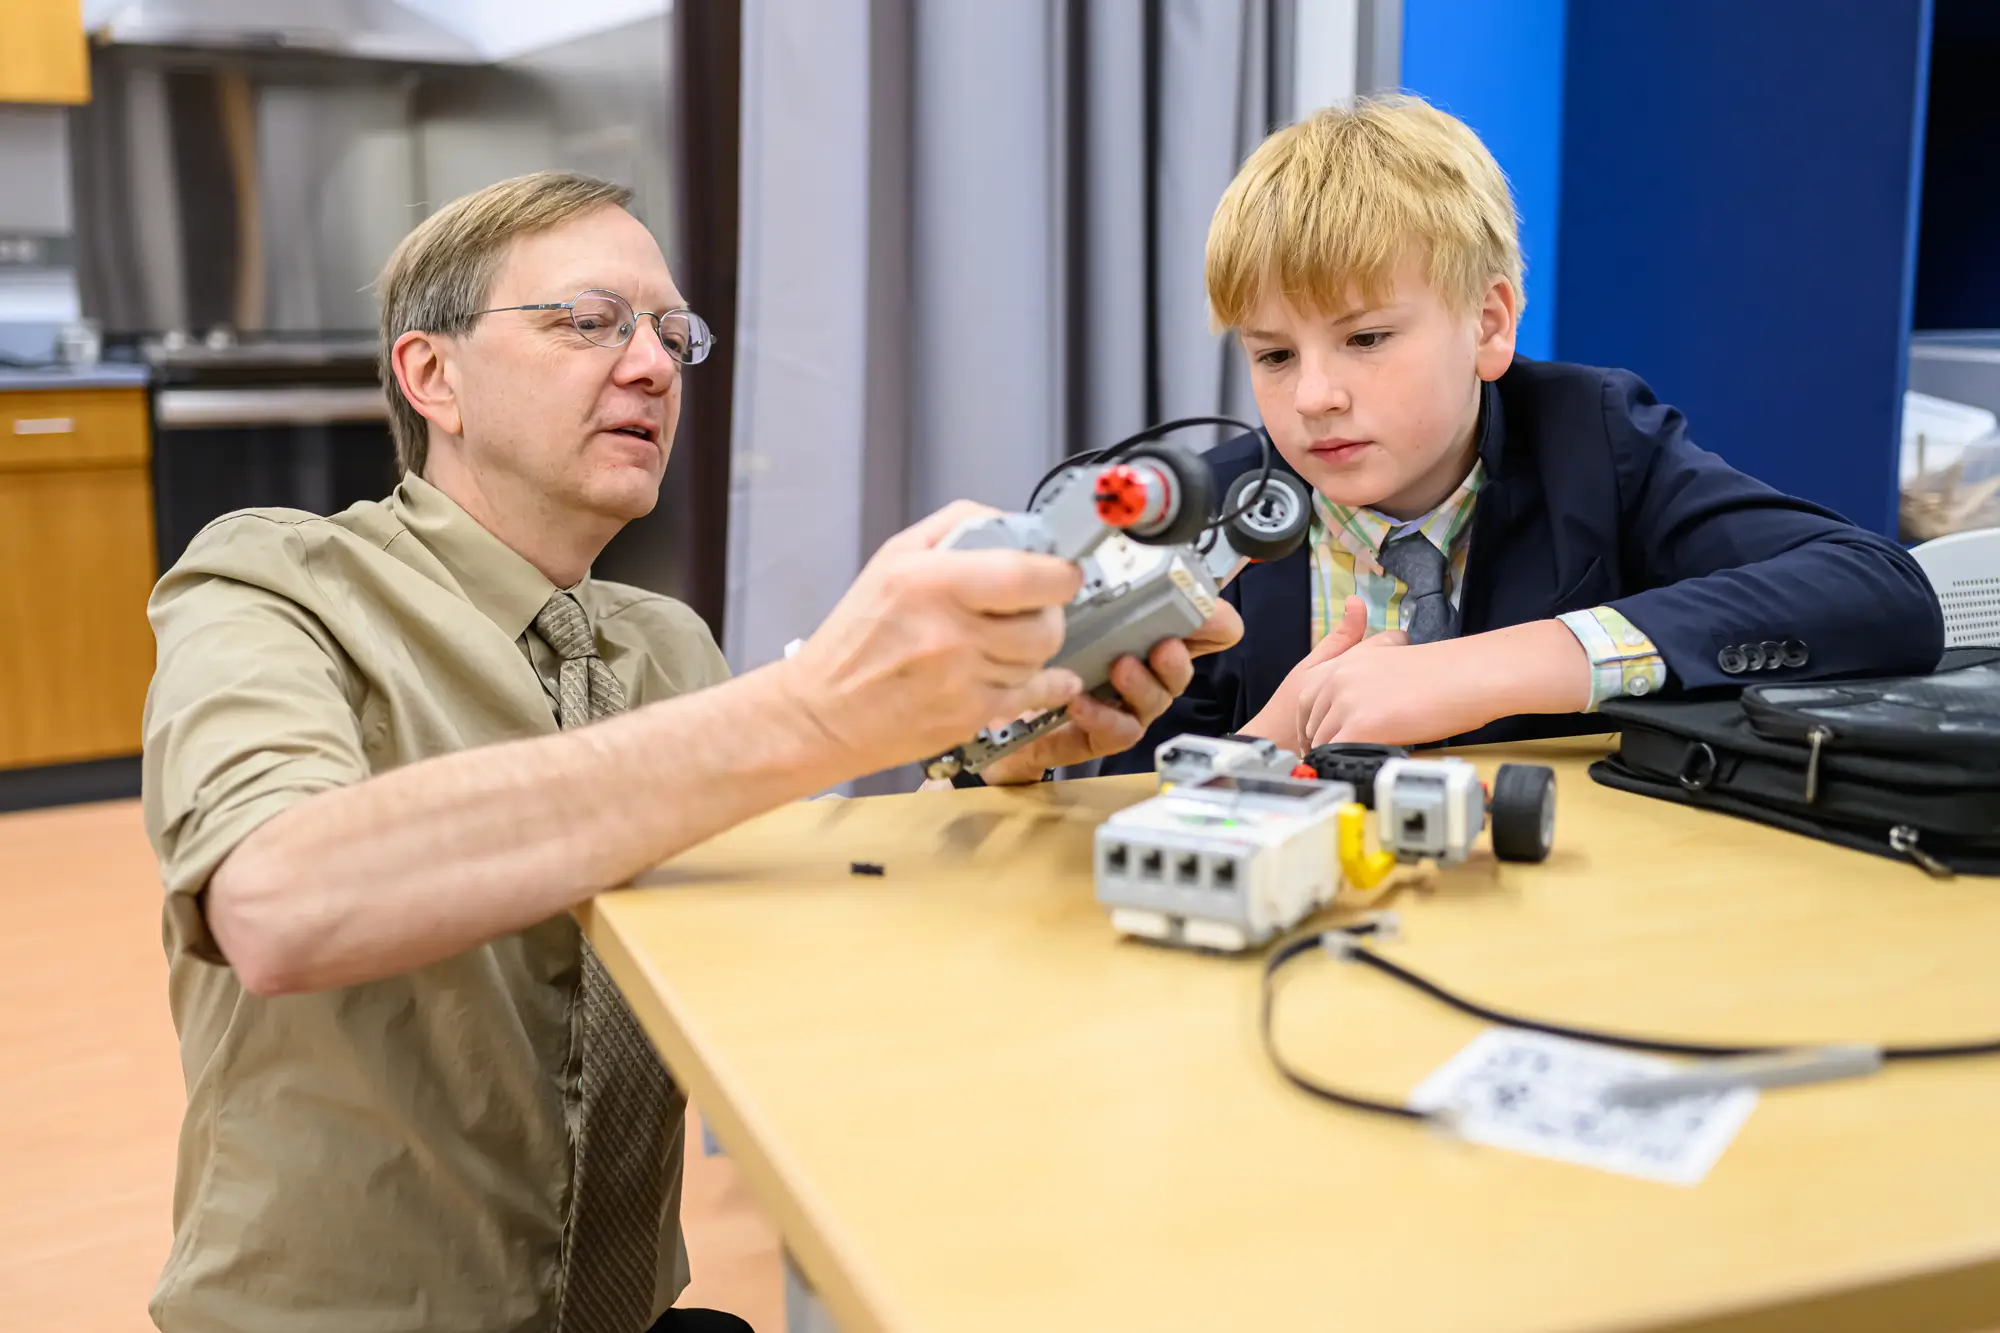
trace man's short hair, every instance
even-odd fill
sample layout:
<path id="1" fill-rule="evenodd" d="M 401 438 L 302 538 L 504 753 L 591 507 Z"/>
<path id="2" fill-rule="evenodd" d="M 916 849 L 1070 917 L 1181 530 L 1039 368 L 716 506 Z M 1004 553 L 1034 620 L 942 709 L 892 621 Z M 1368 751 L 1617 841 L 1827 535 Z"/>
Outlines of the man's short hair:
<path id="1" fill-rule="evenodd" d="M 1349 106 L 1330 107 L 1272 134 L 1246 161 L 1215 210 L 1206 246 L 1205 277 L 1213 321 L 1219 329 L 1241 327 L 1257 304 L 1274 288 L 1301 310 L 1342 314 L 1351 291 L 1371 306 L 1387 300 L 1396 268 L 1413 245 L 1426 263 L 1429 283 L 1456 309 L 1474 308 L 1496 278 L 1512 284 L 1518 309 L 1525 305 L 1517 217 L 1503 172 L 1475 133 L 1462 122 L 1416 97 L 1397 95 L 1362 99 Z"/>
<path id="2" fill-rule="evenodd" d="M 453 335 L 470 329 L 486 304 L 501 263 L 514 239 L 547 230 L 600 208 L 628 206 L 633 193 L 625 187 L 573 173 L 541 172 L 503 180 L 453 201 L 420 223 L 396 247 L 377 282 L 381 311 L 378 371 L 388 402 L 399 466 L 402 472 L 421 475 L 427 461 L 428 423 L 405 398 L 390 362 L 390 353 L 398 337 L 411 330 Z"/>

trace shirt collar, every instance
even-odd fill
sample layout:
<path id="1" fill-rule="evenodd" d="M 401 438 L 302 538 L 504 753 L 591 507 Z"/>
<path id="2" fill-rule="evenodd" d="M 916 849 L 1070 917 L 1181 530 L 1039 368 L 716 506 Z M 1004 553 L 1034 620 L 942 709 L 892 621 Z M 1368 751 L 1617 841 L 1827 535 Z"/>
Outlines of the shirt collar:
<path id="1" fill-rule="evenodd" d="M 1451 495 L 1423 517 L 1406 521 L 1394 520 L 1371 509 L 1338 505 L 1315 493 L 1316 518 L 1349 552 L 1375 560 L 1384 544 L 1393 537 L 1419 531 L 1449 557 L 1456 539 L 1467 530 L 1477 494 L 1486 481 L 1484 460 L 1475 458 L 1472 468 Z"/>
<path id="2" fill-rule="evenodd" d="M 442 564 L 459 586 L 459 590 L 511 640 L 523 635 L 557 588 L 528 561 L 486 529 L 445 493 L 416 474 L 406 474 L 392 497 L 392 505 L 406 530 Z"/>

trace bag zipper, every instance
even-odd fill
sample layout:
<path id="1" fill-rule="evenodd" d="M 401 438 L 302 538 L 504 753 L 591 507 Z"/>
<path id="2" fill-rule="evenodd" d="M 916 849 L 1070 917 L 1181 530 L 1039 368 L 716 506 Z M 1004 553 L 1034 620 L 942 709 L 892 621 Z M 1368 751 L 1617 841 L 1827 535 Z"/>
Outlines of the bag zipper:
<path id="1" fill-rule="evenodd" d="M 1902 855 L 1906 856 L 1933 878 L 1948 879 L 1956 877 L 1952 868 L 1923 849 L 1919 844 L 1919 831 L 1911 825 L 1902 824 L 1894 826 L 1889 830 L 1888 841 L 1891 849 Z"/>
<path id="2" fill-rule="evenodd" d="M 1806 735 L 1810 746 L 1809 758 L 1806 771 L 1805 804 L 1810 807 L 1816 802 L 1819 785 L 1819 771 L 1822 747 L 1834 738 L 1833 730 L 1823 724 L 1813 725 Z"/>

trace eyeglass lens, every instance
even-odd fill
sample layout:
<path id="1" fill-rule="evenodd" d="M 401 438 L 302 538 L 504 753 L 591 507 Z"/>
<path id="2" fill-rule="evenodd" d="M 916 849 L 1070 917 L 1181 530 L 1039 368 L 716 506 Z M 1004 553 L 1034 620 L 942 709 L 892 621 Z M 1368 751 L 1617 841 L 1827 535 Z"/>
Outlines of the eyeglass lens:
<path id="1" fill-rule="evenodd" d="M 580 334 L 588 340 L 601 346 L 618 347 L 626 344 L 632 336 L 639 318 L 626 300 L 612 293 L 588 292 L 577 296 L 571 307 L 572 322 Z M 659 336 L 669 355 L 679 362 L 691 364 L 705 359 L 711 341 L 705 323 L 691 311 L 675 311 L 656 317 Z"/>

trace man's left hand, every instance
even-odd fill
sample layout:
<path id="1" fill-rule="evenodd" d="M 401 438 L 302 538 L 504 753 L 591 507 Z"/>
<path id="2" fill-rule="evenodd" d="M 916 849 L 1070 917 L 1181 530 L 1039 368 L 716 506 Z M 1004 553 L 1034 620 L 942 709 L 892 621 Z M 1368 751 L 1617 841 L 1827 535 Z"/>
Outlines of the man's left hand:
<path id="1" fill-rule="evenodd" d="M 1046 770 L 1082 763 L 1094 758 L 1121 753 L 1139 742 L 1149 727 L 1187 687 L 1193 676 L 1193 658 L 1228 649 L 1241 639 L 1244 625 L 1232 604 L 1219 601 L 1215 614 L 1185 640 L 1169 639 L 1156 646 L 1143 663 L 1134 655 L 1119 659 L 1111 670 L 1111 683 L 1122 700 L 1117 706 L 1085 693 L 1069 703 L 1066 721 L 1037 740 L 983 769 L 982 776 L 989 785 L 1014 785 L 1038 782 Z"/>

